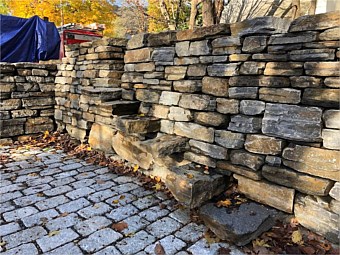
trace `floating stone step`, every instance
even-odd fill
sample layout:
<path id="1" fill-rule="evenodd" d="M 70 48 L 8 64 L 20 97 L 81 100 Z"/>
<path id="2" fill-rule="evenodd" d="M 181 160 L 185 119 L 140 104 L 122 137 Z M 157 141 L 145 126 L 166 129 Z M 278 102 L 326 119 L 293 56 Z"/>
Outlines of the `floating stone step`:
<path id="1" fill-rule="evenodd" d="M 118 130 L 119 130 L 126 134 L 143 134 L 152 133 L 160 131 L 160 121 L 159 119 L 154 117 L 136 116 L 122 116 L 117 119 L 117 126 Z"/>
<path id="2" fill-rule="evenodd" d="M 222 175 L 216 174 L 204 174 L 202 168 L 198 168 L 193 164 L 188 164 L 188 165 L 177 167 L 173 167 L 170 173 L 166 176 L 165 183 L 167 187 L 171 192 L 174 195 L 175 199 L 190 208 L 194 208 L 198 207 L 213 197 L 220 194 L 225 190 L 227 182 L 227 178 Z"/>
<path id="3" fill-rule="evenodd" d="M 80 102 L 82 103 L 86 103 L 92 105 L 100 105 L 104 102 L 112 101 L 113 100 L 117 100 L 121 99 L 122 94 L 122 90 L 118 88 L 82 88 L 81 91 Z"/>
<path id="4" fill-rule="evenodd" d="M 209 203 L 200 208 L 200 218 L 204 221 L 205 225 L 221 239 L 232 242 L 239 246 L 245 245 L 275 225 L 276 220 L 283 217 L 284 214 L 274 209 L 272 209 L 254 202 L 248 202 L 243 204 L 242 204 L 237 208 L 218 207 L 213 203 Z"/>
<path id="5" fill-rule="evenodd" d="M 96 107 L 97 108 L 95 113 L 98 114 L 105 116 L 118 115 L 118 116 L 127 115 L 133 115 L 138 113 L 139 105 L 140 107 L 140 103 L 139 101 L 135 101 L 117 100 L 118 101 L 106 102 Z"/>

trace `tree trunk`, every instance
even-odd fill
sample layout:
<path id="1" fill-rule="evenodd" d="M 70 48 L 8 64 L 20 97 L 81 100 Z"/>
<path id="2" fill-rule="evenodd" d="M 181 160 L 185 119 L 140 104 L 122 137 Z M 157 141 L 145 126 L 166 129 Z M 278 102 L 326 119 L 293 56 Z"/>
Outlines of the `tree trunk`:
<path id="1" fill-rule="evenodd" d="M 198 12 L 197 8 L 198 2 L 198 0 L 191 0 L 191 9 L 189 23 L 189 29 L 193 29 L 195 26 L 196 17 Z"/>
<path id="2" fill-rule="evenodd" d="M 311 4 L 309 9 L 308 12 L 309 15 L 315 15 L 316 10 L 317 0 L 311 0 Z"/>
<path id="3" fill-rule="evenodd" d="M 219 24 L 221 19 L 222 14 L 224 9 L 224 0 L 215 0 L 214 5 L 215 12 L 214 17 L 215 15 L 215 19 L 214 23 L 216 24 Z"/>
<path id="4" fill-rule="evenodd" d="M 292 0 L 293 12 L 292 19 L 295 19 L 301 16 L 301 13 L 300 0 Z"/>
<path id="5" fill-rule="evenodd" d="M 281 4 L 282 2 L 282 0 L 274 0 L 267 14 L 267 16 L 274 16 L 275 13 Z"/>
<path id="6" fill-rule="evenodd" d="M 214 12 L 213 8 L 212 0 L 203 0 L 202 2 L 202 4 L 203 2 L 202 9 L 203 27 L 208 26 L 210 26 L 214 24 Z"/>

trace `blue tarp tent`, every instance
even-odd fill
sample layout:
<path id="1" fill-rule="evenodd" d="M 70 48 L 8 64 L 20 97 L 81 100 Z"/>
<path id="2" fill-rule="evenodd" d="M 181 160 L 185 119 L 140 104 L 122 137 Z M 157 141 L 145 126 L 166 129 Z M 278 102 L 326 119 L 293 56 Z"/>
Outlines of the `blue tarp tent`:
<path id="1" fill-rule="evenodd" d="M 27 19 L 4 15 L 0 15 L 0 62 L 37 62 L 41 60 L 59 59 L 60 43 L 60 37 L 56 27 L 52 22 L 45 21 L 36 16 Z"/>

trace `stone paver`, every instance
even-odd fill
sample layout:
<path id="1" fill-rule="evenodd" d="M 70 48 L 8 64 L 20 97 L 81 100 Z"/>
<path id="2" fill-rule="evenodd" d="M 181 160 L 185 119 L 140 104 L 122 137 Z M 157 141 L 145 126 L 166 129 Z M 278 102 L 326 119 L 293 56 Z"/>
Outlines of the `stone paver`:
<path id="1" fill-rule="evenodd" d="M 2 215 L 0 219 L 0 231 L 4 245 L 0 247 L 1 254 L 8 255 L 33 255 L 37 254 L 54 255 L 80 255 L 84 254 L 105 255 L 140 255 L 155 254 L 155 247 L 157 243 L 161 244 L 167 254 L 185 255 L 192 254 L 196 255 L 217 254 L 219 247 L 227 247 L 231 250 L 230 254 L 235 255 L 243 254 L 237 249 L 226 243 L 209 244 L 203 238 L 206 227 L 191 222 L 189 210 L 178 208 L 175 201 L 169 198 L 162 192 L 145 189 L 139 180 L 130 176 L 120 176 L 110 172 L 109 168 L 89 164 L 83 161 L 69 156 L 60 151 L 35 148 L 25 149 L 17 149 L 10 147 L 0 146 L 0 154 L 9 155 L 13 162 L 0 166 L 0 211 Z M 117 228 L 117 223 L 126 223 L 126 227 Z"/>

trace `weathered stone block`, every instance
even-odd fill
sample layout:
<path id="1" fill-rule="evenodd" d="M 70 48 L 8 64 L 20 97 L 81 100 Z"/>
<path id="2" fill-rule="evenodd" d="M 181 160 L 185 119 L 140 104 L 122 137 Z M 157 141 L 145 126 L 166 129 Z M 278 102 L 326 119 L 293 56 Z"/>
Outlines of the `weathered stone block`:
<path id="1" fill-rule="evenodd" d="M 319 38 L 319 40 L 331 41 L 332 40 L 339 40 L 340 31 L 340 27 L 334 27 L 336 28 L 331 28 L 324 31 L 325 32 L 320 33 Z"/>
<path id="2" fill-rule="evenodd" d="M 296 104 L 300 103 L 301 99 L 301 91 L 296 89 L 284 88 L 260 88 L 259 93 L 259 98 L 262 100 L 270 102 L 286 103 L 291 104 Z"/>
<path id="3" fill-rule="evenodd" d="M 0 86 L 0 92 L 1 94 L 5 93 L 9 93 L 14 91 L 16 90 L 16 86 L 15 83 L 2 83 L 1 81 Z"/>
<path id="4" fill-rule="evenodd" d="M 174 59 L 175 52 L 175 48 L 173 47 L 161 47 L 163 48 L 158 48 L 153 50 L 151 57 L 151 60 L 157 62 L 172 62 Z"/>
<path id="5" fill-rule="evenodd" d="M 37 110 L 23 109 L 21 110 L 15 110 L 11 111 L 12 116 L 13 118 L 17 118 L 28 117 L 37 116 L 38 112 Z"/>
<path id="6" fill-rule="evenodd" d="M 331 128 L 340 129 L 340 110 L 335 110 L 331 109 L 333 110 L 326 110 L 323 115 L 323 119 L 326 127 L 329 128 Z"/>
<path id="7" fill-rule="evenodd" d="M 335 12 L 321 13 L 323 14 L 312 15 L 302 16 L 294 20 L 291 24 L 289 28 L 289 32 L 297 32 L 311 30 L 321 30 L 330 28 L 340 26 L 340 11 L 333 11 Z"/>
<path id="8" fill-rule="evenodd" d="M 192 40 L 203 39 L 209 36 L 212 36 L 226 34 L 230 34 L 230 25 L 228 24 L 219 24 L 217 25 L 211 26 L 185 30 L 179 31 L 177 33 L 177 40 L 180 41 Z"/>
<path id="9" fill-rule="evenodd" d="M 206 175 L 201 172 L 197 170 L 191 165 L 188 165 L 180 167 L 175 167 L 171 169 L 171 173 L 168 174 L 166 178 L 165 183 L 176 199 L 190 208 L 195 208 L 201 205 L 201 204 L 224 191 L 226 185 L 226 181 L 222 175 Z M 188 178 L 189 174 L 193 178 Z"/>
<path id="10" fill-rule="evenodd" d="M 233 175 L 238 181 L 238 188 L 240 192 L 245 194 L 249 198 L 261 203 L 266 204 L 282 211 L 289 213 L 293 213 L 293 207 L 295 191 L 296 190 L 288 188 L 272 184 L 262 181 L 255 181 L 244 177 L 239 175 Z"/>
<path id="11" fill-rule="evenodd" d="M 207 142 L 212 143 L 214 142 L 214 129 L 205 127 L 198 124 L 192 123 L 180 122 L 176 122 L 174 128 L 174 133 L 177 135 L 186 137 L 198 140 Z"/>
<path id="12" fill-rule="evenodd" d="M 149 114 L 152 116 L 157 117 L 155 118 L 166 119 L 168 117 L 169 109 L 169 107 L 167 106 L 155 104 L 153 104 Z"/>
<path id="13" fill-rule="evenodd" d="M 177 56 L 182 57 L 191 55 L 190 54 L 189 50 L 190 42 L 188 41 L 182 41 L 184 42 L 180 42 L 176 43 L 175 48 Z"/>
<path id="14" fill-rule="evenodd" d="M 294 87 L 301 88 L 316 87 L 320 87 L 321 85 L 321 79 L 319 78 L 308 76 L 294 76 L 289 78 L 291 83 L 291 86 Z"/>
<path id="15" fill-rule="evenodd" d="M 232 62 L 244 62 L 250 59 L 251 58 L 251 54 L 231 54 L 229 57 L 229 61 Z"/>
<path id="16" fill-rule="evenodd" d="M 229 95 L 230 98 L 243 99 L 256 99 L 257 97 L 258 92 L 259 88 L 257 87 L 232 87 L 228 89 Z"/>
<path id="17" fill-rule="evenodd" d="M 201 208 L 199 213 L 205 224 L 210 230 L 216 234 L 216 236 L 223 240 L 226 240 L 240 246 L 247 244 L 258 237 L 262 233 L 268 230 L 275 225 L 278 212 L 272 209 L 267 208 L 254 202 L 248 202 L 233 210 L 223 207 L 218 208 L 212 203 L 207 204 L 202 207 Z"/>
<path id="18" fill-rule="evenodd" d="M 227 97 L 228 95 L 228 90 L 229 86 L 228 83 L 228 79 L 219 78 L 215 78 L 206 76 L 206 77 L 203 78 L 202 83 L 202 92 L 206 94 L 215 95 L 213 96 Z"/>
<path id="19" fill-rule="evenodd" d="M 217 159 L 227 159 L 227 149 L 224 148 L 219 146 L 191 139 L 189 142 L 189 145 L 192 151 L 196 153 L 201 154 Z"/>
<path id="20" fill-rule="evenodd" d="M 193 162 L 201 165 L 206 166 L 213 168 L 216 168 L 216 160 L 208 156 L 203 155 L 201 154 L 197 154 L 193 152 L 185 152 L 184 155 L 184 159 L 190 162 Z"/>
<path id="21" fill-rule="evenodd" d="M 215 142 L 220 145 L 226 148 L 237 149 L 238 149 L 242 148 L 245 141 L 245 135 L 240 133 L 234 133 L 229 131 L 221 130 L 215 130 Z"/>
<path id="22" fill-rule="evenodd" d="M 238 22 L 230 25 L 231 33 L 234 36 L 241 36 L 257 34 L 272 34 L 283 33 L 287 32 L 290 24 L 289 20 L 285 19 L 281 19 L 276 17 L 257 17 L 257 18 L 241 21 L 243 22 Z"/>
<path id="23" fill-rule="evenodd" d="M 336 88 L 340 88 L 340 79 L 337 77 L 327 77 L 326 79 L 325 77 L 324 83 L 327 87 Z"/>
<path id="24" fill-rule="evenodd" d="M 0 111 L 0 120 L 4 120 L 12 118 L 11 117 L 11 115 L 9 111 Z M 13 111 L 12 112 L 13 114 Z"/>
<path id="25" fill-rule="evenodd" d="M 331 197 L 338 201 L 340 201 L 340 182 L 336 182 L 330 191 L 329 194 Z"/>
<path id="26" fill-rule="evenodd" d="M 211 51 L 210 47 L 209 42 L 208 40 L 205 40 L 201 41 L 195 41 L 190 43 L 189 52 L 190 55 L 192 56 L 196 56 L 209 55 Z"/>
<path id="27" fill-rule="evenodd" d="M 231 63 L 229 64 L 214 64 L 208 67 L 207 69 L 209 76 L 221 76 L 219 77 L 228 76 L 235 76 L 239 74 L 238 68 L 239 64 L 237 63 Z"/>
<path id="28" fill-rule="evenodd" d="M 243 87 L 247 87 L 249 86 L 254 87 L 258 86 L 263 87 L 290 87 L 290 83 L 289 78 L 276 76 L 277 77 L 265 76 L 238 76 L 234 77 L 229 78 L 229 86 L 236 87 L 242 86 Z"/>
<path id="29" fill-rule="evenodd" d="M 202 76 L 206 75 L 206 69 L 207 69 L 206 65 L 191 65 L 188 67 L 187 74 L 188 76 L 192 76 L 194 77 L 198 76 Z"/>
<path id="30" fill-rule="evenodd" d="M 252 57 L 253 60 L 270 61 L 287 61 L 288 59 L 287 55 L 285 55 L 278 53 L 277 54 L 271 53 L 259 53 L 252 55 Z"/>
<path id="31" fill-rule="evenodd" d="M 266 65 L 266 63 L 264 62 L 259 62 L 250 61 L 243 63 L 240 69 L 240 74 L 247 75 L 252 75 L 263 74 L 263 71 Z"/>
<path id="32" fill-rule="evenodd" d="M 327 129 L 323 129 L 322 132 L 323 146 L 326 148 L 331 149 L 340 150 L 340 130 Z"/>
<path id="33" fill-rule="evenodd" d="M 239 37 L 225 36 L 227 37 L 220 37 L 212 41 L 212 46 L 215 48 L 229 47 L 234 46 L 241 46 L 241 38 Z"/>
<path id="34" fill-rule="evenodd" d="M 291 44 L 305 43 L 308 42 L 316 41 L 317 39 L 318 33 L 313 31 L 307 31 L 309 32 L 299 33 L 292 33 L 282 34 L 272 35 L 269 40 L 268 44 L 271 45 Z"/>
<path id="35" fill-rule="evenodd" d="M 179 58 L 175 58 L 174 60 L 174 64 L 175 66 L 182 65 L 187 65 L 198 64 L 199 62 L 199 58 L 197 57 L 181 57 Z"/>
<path id="36" fill-rule="evenodd" d="M 268 36 L 249 36 L 244 39 L 243 44 L 242 50 L 243 52 L 252 53 L 257 53 L 261 52 L 266 48 L 267 44 Z"/>
<path id="37" fill-rule="evenodd" d="M 272 137 L 261 135 L 247 135 L 247 137 L 245 143 L 245 149 L 248 151 L 255 153 L 263 154 L 268 155 L 276 155 L 280 154 L 285 145 L 285 144 L 284 140 Z"/>
<path id="38" fill-rule="evenodd" d="M 217 112 L 219 112 L 225 114 L 235 114 L 239 113 L 239 101 L 234 99 L 230 99 L 218 98 L 216 99 L 217 105 Z"/>
<path id="39" fill-rule="evenodd" d="M 287 76 L 302 75 L 303 73 L 303 63 L 295 62 L 284 62 L 286 63 L 280 62 L 269 62 L 268 64 L 267 62 L 264 72 L 265 75 L 276 75 Z"/>
<path id="40" fill-rule="evenodd" d="M 337 181 L 340 181 L 339 169 L 338 166 L 340 163 L 340 151 L 317 148 L 297 145 L 292 146 L 284 149 L 283 154 L 283 164 L 295 170 L 312 175 L 321 177 Z"/>
<path id="41" fill-rule="evenodd" d="M 202 87 L 202 82 L 199 80 L 183 80 L 179 81 L 175 81 L 173 82 L 173 86 L 175 91 L 184 92 L 189 92 L 194 93 L 192 92 L 197 92 L 201 91 Z"/>
<path id="42" fill-rule="evenodd" d="M 131 50 L 132 49 L 140 48 L 146 46 L 146 42 L 147 40 L 148 34 L 142 33 L 138 33 L 140 34 L 133 35 L 129 41 L 128 39 L 127 48 L 127 49 Z"/>
<path id="43" fill-rule="evenodd" d="M 22 118 L 20 119 L 16 119 L 0 120 L 0 136 L 1 138 L 5 138 L 9 137 L 16 136 L 24 134 L 24 124 L 26 120 L 26 118 Z"/>
<path id="44" fill-rule="evenodd" d="M 235 150 L 231 152 L 230 157 L 231 163 L 238 165 L 241 165 L 249 168 L 255 171 L 259 170 L 264 163 L 264 156 L 260 155 L 253 154 L 242 150 Z"/>
<path id="45" fill-rule="evenodd" d="M 151 56 L 152 50 L 151 48 L 141 48 L 143 49 L 138 49 L 126 51 L 124 57 L 124 62 L 127 63 L 128 63 L 147 62 L 151 60 Z"/>
<path id="46" fill-rule="evenodd" d="M 212 126 L 217 127 L 224 126 L 226 125 L 228 121 L 228 117 L 223 114 L 218 113 L 214 112 L 196 112 L 194 115 L 194 120 L 196 123 L 208 126 Z"/>
<path id="47" fill-rule="evenodd" d="M 262 133 L 292 140 L 304 141 L 311 142 L 316 141 L 320 141 L 321 135 L 321 121 L 322 109 L 315 107 L 304 107 L 291 105 L 281 104 L 273 104 L 267 103 L 265 112 L 264 117 L 262 121 Z"/>
<path id="48" fill-rule="evenodd" d="M 181 95 L 181 93 L 167 91 L 163 91 L 160 97 L 159 103 L 165 105 L 178 105 Z"/>
<path id="49" fill-rule="evenodd" d="M 148 35 L 148 46 L 154 47 L 155 46 L 168 46 L 172 44 L 176 39 L 176 32 L 174 31 L 167 31 L 163 32 L 157 33 L 152 33 Z"/>
<path id="50" fill-rule="evenodd" d="M 333 49 L 306 49 L 302 50 L 294 50 L 290 52 L 289 53 L 289 59 L 295 61 L 316 61 L 321 60 L 319 61 L 330 60 L 334 60 L 335 58 L 335 50 Z"/>
<path id="51" fill-rule="evenodd" d="M 305 227 L 323 236 L 332 242 L 339 243 L 339 233 L 338 228 L 340 219 L 338 214 L 331 212 L 329 208 L 329 203 L 321 197 L 299 194 L 296 195 L 294 206 L 294 212 L 295 216 L 300 224 Z"/>
<path id="52" fill-rule="evenodd" d="M 161 120 L 161 124 L 160 131 L 167 134 L 174 134 L 174 121 L 165 120 Z"/>
<path id="53" fill-rule="evenodd" d="M 116 131 L 110 127 L 105 125 L 100 125 L 96 123 L 94 123 L 91 128 L 90 134 L 89 137 L 89 143 L 90 145 L 93 149 L 97 149 L 103 151 L 107 153 L 111 153 L 113 152 L 112 145 L 112 139 L 113 137 L 116 133 Z"/>
<path id="54" fill-rule="evenodd" d="M 136 96 L 137 100 L 144 102 L 154 103 L 158 103 L 161 95 L 161 92 L 159 91 L 150 90 L 142 89 L 137 89 L 136 92 Z"/>
<path id="55" fill-rule="evenodd" d="M 240 104 L 240 111 L 242 114 L 249 115 L 256 115 L 261 114 L 264 112 L 265 108 L 265 102 L 253 100 L 242 100 Z"/>
<path id="56" fill-rule="evenodd" d="M 262 178 L 261 171 L 254 171 L 254 170 L 247 167 L 232 164 L 230 161 L 217 161 L 216 168 L 217 166 L 216 171 L 219 173 L 223 173 L 223 171 L 229 171 L 236 174 L 244 176 L 253 180 L 261 180 Z"/>
<path id="57" fill-rule="evenodd" d="M 145 134 L 149 133 L 158 132 L 160 128 L 160 122 L 157 118 L 149 117 L 126 116 L 122 116 L 117 119 L 117 129 L 118 129 L 124 133 L 129 134 Z"/>
<path id="58" fill-rule="evenodd" d="M 21 108 L 21 100 L 19 99 L 9 99 L 5 100 L 1 100 L 0 107 L 0 111 L 13 110 Z"/>
<path id="59" fill-rule="evenodd" d="M 215 55 L 223 55 L 236 54 L 240 54 L 241 52 L 241 47 L 237 46 L 226 46 L 228 47 L 213 48 L 213 50 L 212 54 Z"/>
<path id="60" fill-rule="evenodd" d="M 214 110 L 216 106 L 216 102 L 213 100 L 211 100 L 210 96 L 206 95 L 192 94 L 183 94 L 179 102 L 179 106 L 184 108 L 197 110 L 201 110 L 212 111 Z"/>
<path id="61" fill-rule="evenodd" d="M 143 82 L 143 75 L 138 73 L 124 73 L 121 78 L 122 80 L 122 82 L 141 83 Z"/>
<path id="62" fill-rule="evenodd" d="M 261 129 L 261 118 L 259 117 L 253 117 L 241 115 L 234 115 L 236 116 L 232 116 L 229 125 L 228 130 L 244 133 L 258 133 Z"/>
<path id="63" fill-rule="evenodd" d="M 334 182 L 332 181 L 321 178 L 319 178 L 304 174 L 282 167 L 274 167 L 265 165 L 262 169 L 262 174 L 266 179 L 270 181 L 299 191 L 305 194 L 315 195 L 322 196 L 327 196 Z"/>
<path id="64" fill-rule="evenodd" d="M 339 89 L 327 89 L 315 88 L 306 88 L 304 91 L 302 99 L 302 103 L 304 104 L 311 105 L 328 107 L 332 107 L 336 108 L 339 107 L 340 97 Z"/>
<path id="65" fill-rule="evenodd" d="M 306 62 L 304 65 L 305 71 L 307 75 L 324 76 L 339 76 L 340 74 L 340 62 Z"/>
<path id="66" fill-rule="evenodd" d="M 167 80 L 179 80 L 184 79 L 187 70 L 187 66 L 169 66 L 165 67 L 165 76 Z"/>
<path id="67" fill-rule="evenodd" d="M 170 120 L 181 121 L 189 121 L 193 120 L 193 115 L 191 111 L 190 110 L 178 107 L 170 107 L 170 111 L 169 112 L 168 117 Z"/>
<path id="68" fill-rule="evenodd" d="M 282 159 L 280 157 L 276 156 L 268 156 L 270 155 L 266 156 L 265 161 L 265 163 L 271 166 L 280 166 L 282 162 Z"/>

